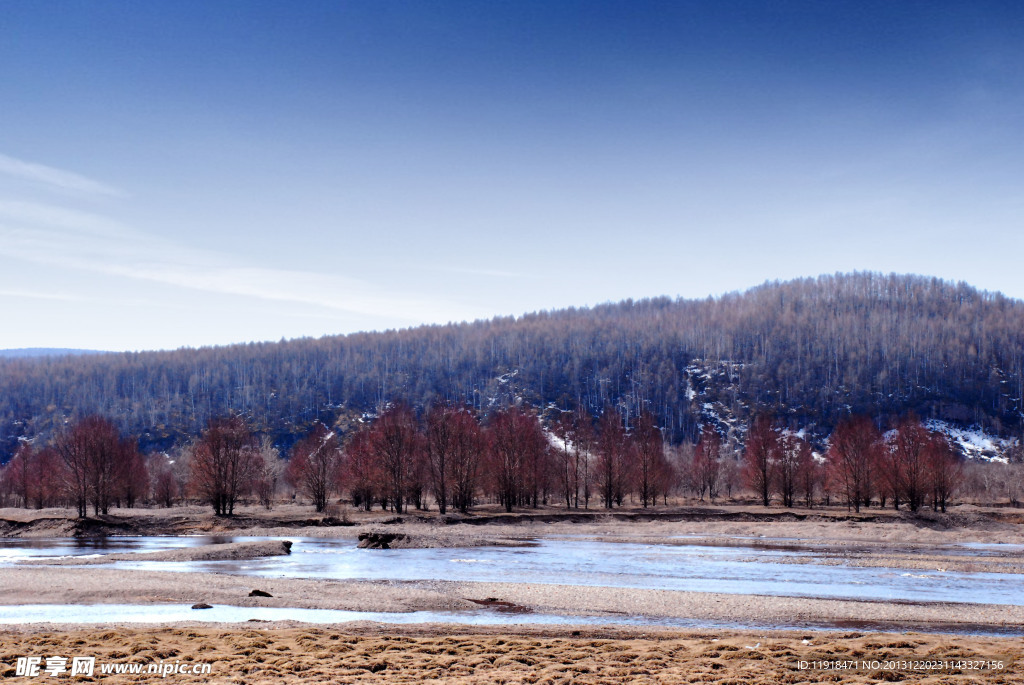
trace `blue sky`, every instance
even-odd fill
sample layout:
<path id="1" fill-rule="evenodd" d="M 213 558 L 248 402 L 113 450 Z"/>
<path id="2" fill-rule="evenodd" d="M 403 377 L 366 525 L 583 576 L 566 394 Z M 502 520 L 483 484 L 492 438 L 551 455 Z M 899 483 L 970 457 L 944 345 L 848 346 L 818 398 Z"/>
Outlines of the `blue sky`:
<path id="1" fill-rule="evenodd" d="M 0 2 L 0 347 L 156 349 L 309 336 L 457 321 L 656 295 L 704 297 L 779 279 L 855 270 L 921 272 L 1024 298 L 1024 191 L 1024 7 L 1018 3 L 713 1 L 275 2 Z"/>

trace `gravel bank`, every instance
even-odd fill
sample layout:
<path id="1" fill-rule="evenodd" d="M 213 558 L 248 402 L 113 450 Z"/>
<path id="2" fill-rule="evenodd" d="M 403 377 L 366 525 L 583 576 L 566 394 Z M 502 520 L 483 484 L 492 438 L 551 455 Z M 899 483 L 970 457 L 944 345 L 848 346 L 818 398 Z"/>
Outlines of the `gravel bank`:
<path id="1" fill-rule="evenodd" d="M 586 616 L 649 616 L 771 626 L 857 626 L 900 629 L 925 629 L 936 626 L 975 631 L 1010 631 L 1024 633 L 1024 607 L 978 604 L 902 603 L 689 592 L 643 589 L 531 584 L 434 581 L 349 581 L 243 577 L 224 574 L 133 571 L 110 569 L 36 566 L 7 569 L 0 575 L 0 596 L 5 604 L 196 603 L 398 612 L 422 610 L 481 611 L 475 600 L 495 599 L 526 607 L 538 613 Z M 274 595 L 270 598 L 248 596 L 256 588 Z"/>
<path id="2" fill-rule="evenodd" d="M 118 561 L 168 561 L 177 562 L 255 559 L 263 557 L 287 555 L 291 553 L 292 541 L 268 540 L 206 545 L 164 551 L 124 553 L 27 560 L 19 563 L 28 565 L 78 566 L 107 564 Z"/>

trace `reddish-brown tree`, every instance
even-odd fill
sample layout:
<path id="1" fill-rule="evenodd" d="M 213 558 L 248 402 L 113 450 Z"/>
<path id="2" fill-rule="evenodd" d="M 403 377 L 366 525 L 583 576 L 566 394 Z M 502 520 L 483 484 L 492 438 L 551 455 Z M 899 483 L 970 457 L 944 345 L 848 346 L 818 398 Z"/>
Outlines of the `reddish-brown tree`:
<path id="1" fill-rule="evenodd" d="M 599 420 L 597 442 L 598 454 L 596 474 L 598 486 L 605 508 L 611 509 L 617 501 L 621 506 L 621 499 L 619 495 L 624 489 L 626 452 L 628 448 L 625 432 L 620 414 L 610 407 L 606 407 Z"/>
<path id="2" fill-rule="evenodd" d="M 414 478 L 415 461 L 421 448 L 421 440 L 415 416 L 410 408 L 404 405 L 397 405 L 386 409 L 370 428 L 370 447 L 381 468 L 385 489 L 384 493 L 393 511 L 401 514 L 404 509 L 405 499 L 409 492 L 410 481 Z"/>
<path id="3" fill-rule="evenodd" d="M 468 507 L 472 499 L 472 487 L 467 480 L 475 482 L 476 461 L 479 455 L 479 427 L 475 419 L 467 410 L 444 404 L 434 404 L 426 414 L 425 441 L 431 484 L 440 513 L 444 515 L 450 502 L 460 501 L 459 508 Z"/>
<path id="4" fill-rule="evenodd" d="M 5 467 L 7 481 L 14 494 L 20 501 L 22 507 L 28 509 L 31 505 L 32 501 L 38 499 L 36 494 L 40 484 L 37 464 L 36 453 L 31 444 L 23 441 L 19 446 L 15 454 Z"/>
<path id="5" fill-rule="evenodd" d="M 172 507 L 179 496 L 179 489 L 177 479 L 172 469 L 166 464 L 161 464 L 154 477 L 153 484 L 154 499 L 166 508 Z"/>
<path id="6" fill-rule="evenodd" d="M 776 472 L 779 455 L 779 435 L 770 416 L 761 414 L 755 416 L 749 428 L 744 453 L 744 474 L 746 482 L 758 495 L 765 507 L 769 505 L 775 490 Z"/>
<path id="7" fill-rule="evenodd" d="M 554 423 L 552 430 L 558 442 L 556 449 L 559 484 L 567 509 L 572 508 L 574 499 L 578 505 L 579 490 L 578 449 L 574 441 L 575 428 L 574 423 L 574 415 L 569 412 L 563 412 Z"/>
<path id="8" fill-rule="evenodd" d="M 511 407 L 496 413 L 492 418 L 489 429 L 492 473 L 499 500 L 509 513 L 517 504 L 539 505 L 539 494 L 543 484 L 549 445 L 536 416 L 517 407 Z"/>
<path id="9" fill-rule="evenodd" d="M 664 450 L 664 444 L 661 432 L 656 424 L 654 416 L 648 412 L 642 412 L 637 420 L 633 436 L 633 440 L 635 447 L 635 468 L 637 489 L 641 499 L 642 506 L 646 508 L 649 504 L 656 504 L 658 475 L 665 461 Z"/>
<path id="10" fill-rule="evenodd" d="M 595 448 L 596 439 L 593 419 L 586 409 L 581 407 L 575 411 L 573 423 L 574 451 L 576 459 L 575 473 L 578 478 L 577 496 L 574 501 L 575 508 L 579 508 L 579 497 L 583 498 L 584 508 L 589 508 L 589 501 L 592 495 L 593 452 Z"/>
<path id="11" fill-rule="evenodd" d="M 487 438 L 475 416 L 468 410 L 462 409 L 453 416 L 454 431 L 453 451 L 450 456 L 450 475 L 452 486 L 452 505 L 465 514 L 473 504 L 478 484 L 478 474 L 483 457 L 488 451 Z"/>
<path id="12" fill-rule="evenodd" d="M 310 499 L 316 512 L 323 512 L 339 479 L 339 470 L 341 466 L 341 451 L 337 434 L 321 423 L 317 423 L 306 437 L 296 443 L 292 450 L 290 460 L 285 472 L 286 481 Z"/>
<path id="13" fill-rule="evenodd" d="M 702 502 L 706 493 L 713 502 L 718 497 L 721 468 L 720 454 L 721 450 L 721 438 L 718 432 L 711 425 L 705 424 L 702 429 L 700 439 L 695 448 L 692 465 L 692 478 L 693 486 L 697 493 Z"/>
<path id="14" fill-rule="evenodd" d="M 579 508 L 582 497 L 584 508 L 588 508 L 591 488 L 591 453 L 594 448 L 594 432 L 592 418 L 583 408 L 572 412 L 563 412 L 555 424 L 554 431 L 560 442 L 558 453 L 558 469 L 561 488 L 568 508 Z"/>
<path id="15" fill-rule="evenodd" d="M 784 507 L 793 507 L 799 479 L 801 465 L 806 464 L 811 453 L 810 444 L 797 434 L 787 431 L 779 433 L 778 442 L 776 470 L 777 490 L 782 498 Z"/>
<path id="16" fill-rule="evenodd" d="M 149 496 L 150 480 L 147 464 L 142 455 L 138 452 L 137 445 L 134 441 L 124 440 L 121 443 L 121 452 L 118 458 L 117 489 L 117 496 L 119 500 L 123 499 L 124 505 L 128 508 L 133 508 L 138 500 L 144 500 Z"/>
<path id="17" fill-rule="evenodd" d="M 822 467 L 815 457 L 813 451 L 808 448 L 802 451 L 798 465 L 797 480 L 797 490 L 803 497 L 806 508 L 812 508 L 815 493 L 823 478 Z"/>
<path id="18" fill-rule="evenodd" d="M 75 501 L 79 517 L 85 517 L 89 503 L 93 504 L 94 514 L 107 514 L 115 491 L 123 457 L 127 452 L 116 427 L 108 420 L 99 416 L 90 416 L 81 420 L 57 437 L 53 446 L 65 465 L 66 486 L 70 496 Z"/>
<path id="19" fill-rule="evenodd" d="M 927 454 L 928 468 L 932 499 L 932 510 L 946 512 L 948 503 L 961 484 L 963 475 L 963 463 L 944 435 L 933 433 Z"/>
<path id="20" fill-rule="evenodd" d="M 384 479 L 381 467 L 376 457 L 369 430 L 365 429 L 357 432 L 351 436 L 345 448 L 344 470 L 349 492 L 352 498 L 354 506 L 370 511 L 376 498 L 382 496 Z"/>
<path id="21" fill-rule="evenodd" d="M 190 482 L 200 497 L 211 504 L 217 516 L 232 516 L 239 497 L 251 487 L 251 481 L 258 467 L 259 458 L 256 440 L 245 421 L 240 416 L 232 415 L 211 420 L 193 449 L 190 464 Z"/>
<path id="22" fill-rule="evenodd" d="M 869 504 L 874 486 L 874 472 L 882 445 L 881 436 L 871 419 L 865 416 L 851 416 L 840 421 L 833 432 L 830 441 L 828 459 L 834 466 L 837 475 L 842 484 L 848 506 L 859 512 L 862 504 Z"/>
<path id="23" fill-rule="evenodd" d="M 663 454 L 656 468 L 655 475 L 655 486 L 656 492 L 661 494 L 664 506 L 668 505 L 668 496 L 673 489 L 677 487 L 678 483 L 679 477 L 674 464 L 669 459 L 667 454 Z"/>
<path id="24" fill-rule="evenodd" d="M 928 491 L 928 455 L 931 445 L 931 435 L 915 415 L 909 414 L 901 420 L 897 428 L 891 435 L 889 458 L 889 478 L 894 487 L 894 505 L 897 509 L 901 498 L 912 511 L 917 511 L 921 506 Z"/>

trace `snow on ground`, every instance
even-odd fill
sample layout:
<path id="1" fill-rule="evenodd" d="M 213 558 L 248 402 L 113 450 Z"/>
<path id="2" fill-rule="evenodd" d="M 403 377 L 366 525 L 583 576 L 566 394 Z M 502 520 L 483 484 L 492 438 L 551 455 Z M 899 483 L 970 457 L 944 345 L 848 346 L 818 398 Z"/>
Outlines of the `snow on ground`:
<path id="1" fill-rule="evenodd" d="M 939 420 L 932 419 L 925 422 L 925 426 L 930 430 L 945 435 L 953 445 L 959 448 L 966 457 L 970 458 L 1007 463 L 1006 452 L 1017 443 L 1016 439 L 1001 438 L 991 434 L 985 433 L 979 426 L 973 426 L 966 428 L 960 428 Z"/>

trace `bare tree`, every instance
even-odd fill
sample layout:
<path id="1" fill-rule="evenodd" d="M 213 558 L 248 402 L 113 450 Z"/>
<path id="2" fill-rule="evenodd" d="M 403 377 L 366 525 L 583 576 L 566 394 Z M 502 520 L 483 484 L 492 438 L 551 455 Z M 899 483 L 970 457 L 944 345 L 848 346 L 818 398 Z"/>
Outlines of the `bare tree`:
<path id="1" fill-rule="evenodd" d="M 127 508 L 133 508 L 138 500 L 148 499 L 150 487 L 150 479 L 146 461 L 138 451 L 137 446 L 133 441 L 121 441 L 121 453 L 119 457 L 119 471 L 117 475 L 119 499 L 123 497 L 124 503 Z"/>
<path id="2" fill-rule="evenodd" d="M 878 460 L 878 455 L 881 448 L 881 437 L 873 422 L 867 416 L 854 416 L 841 420 L 831 436 L 828 457 L 834 465 L 845 492 L 848 506 L 859 512 L 862 503 L 869 503 L 873 486 L 874 466 Z"/>
<path id="3" fill-rule="evenodd" d="M 933 433 L 927 456 L 932 496 L 932 508 L 934 512 L 940 510 L 945 513 L 950 500 L 961 484 L 963 473 L 962 462 L 944 435 Z"/>
<path id="4" fill-rule="evenodd" d="M 695 449 L 693 457 L 691 481 L 694 488 L 698 493 L 699 498 L 702 502 L 706 493 L 713 502 L 718 496 L 719 480 L 721 473 L 720 453 L 721 449 L 721 438 L 718 432 L 710 425 L 705 425 L 702 429 L 700 439 Z"/>
<path id="5" fill-rule="evenodd" d="M 494 414 L 489 431 L 494 483 L 500 500 L 508 513 L 518 504 L 537 506 L 548 444 L 536 416 L 525 412 L 517 407 L 511 407 Z"/>
<path id="6" fill-rule="evenodd" d="M 732 499 L 734 491 L 739 489 L 742 483 L 742 475 L 740 466 L 734 454 L 728 453 L 722 459 L 720 473 L 721 487 L 723 487 L 728 498 Z"/>
<path id="7" fill-rule="evenodd" d="M 592 495 L 592 471 L 593 453 L 595 445 L 595 435 L 592 416 L 583 408 L 579 408 L 574 414 L 574 450 L 577 462 L 575 472 L 579 477 L 579 485 L 576 489 L 577 497 L 574 504 L 577 509 L 579 505 L 578 496 L 583 496 L 584 508 L 589 508 L 589 501 Z"/>
<path id="8" fill-rule="evenodd" d="M 210 503 L 217 516 L 233 516 L 235 505 L 242 493 L 249 489 L 258 465 L 257 446 L 254 437 L 245 421 L 236 414 L 224 417 L 211 419 L 206 429 L 192 451 L 190 466 L 191 483 L 201 498 Z"/>
<path id="9" fill-rule="evenodd" d="M 383 473 L 374 451 L 369 430 L 360 430 L 350 437 L 344 451 L 344 466 L 345 480 L 354 506 L 361 507 L 367 511 L 371 510 L 375 499 L 383 489 Z"/>
<path id="10" fill-rule="evenodd" d="M 161 464 L 156 472 L 154 476 L 153 491 L 155 499 L 163 506 L 168 508 L 173 506 L 178 497 L 180 492 L 176 476 L 171 468 L 169 464 Z"/>
<path id="11" fill-rule="evenodd" d="M 803 438 L 792 432 L 786 431 L 779 435 L 778 442 L 778 455 L 776 467 L 777 483 L 777 489 L 782 497 L 784 506 L 793 508 L 800 474 L 801 466 L 807 464 L 811 450 L 810 446 Z"/>
<path id="12" fill-rule="evenodd" d="M 797 483 L 798 490 L 803 496 L 805 506 L 810 509 L 813 504 L 815 493 L 822 481 L 822 467 L 811 450 L 807 449 L 802 452 L 798 466 Z"/>
<path id="13" fill-rule="evenodd" d="M 560 487 L 567 509 L 572 508 L 574 499 L 578 504 L 579 490 L 579 484 L 578 461 L 576 457 L 577 450 L 574 443 L 574 422 L 572 413 L 563 412 L 554 423 L 553 432 L 558 442 L 556 447 L 559 482 Z"/>
<path id="14" fill-rule="evenodd" d="M 928 489 L 927 475 L 928 454 L 931 442 L 931 436 L 915 415 L 909 414 L 901 420 L 891 437 L 889 457 L 890 479 L 894 485 L 896 493 L 894 503 L 897 509 L 901 497 L 906 502 L 911 511 L 917 511 L 923 503 Z"/>
<path id="15" fill-rule="evenodd" d="M 31 505 L 32 500 L 36 498 L 36 493 L 39 487 L 37 460 L 36 452 L 28 441 L 20 443 L 16 452 L 5 468 L 9 484 L 13 491 L 20 501 L 23 508 L 28 509 Z"/>
<path id="16" fill-rule="evenodd" d="M 658 475 L 665 461 L 663 439 L 660 431 L 655 422 L 653 415 L 648 412 L 642 412 L 637 420 L 634 435 L 635 444 L 637 485 L 643 508 L 647 507 L 649 502 L 656 505 Z"/>
<path id="17" fill-rule="evenodd" d="M 764 414 L 755 416 L 749 429 L 744 454 L 744 475 L 749 486 L 757 492 L 764 506 L 769 506 L 775 488 L 776 470 L 779 454 L 779 437 L 770 417 Z"/>
<path id="18" fill-rule="evenodd" d="M 584 409 L 579 409 L 573 412 L 563 412 L 555 423 L 553 430 L 559 441 L 557 452 L 557 460 L 560 486 L 568 508 L 579 508 L 582 497 L 584 508 L 588 508 L 591 491 L 591 454 L 594 442 L 592 419 Z"/>
<path id="19" fill-rule="evenodd" d="M 76 504 L 79 517 L 86 516 L 88 503 L 92 503 L 95 515 L 107 514 L 113 497 L 121 462 L 127 451 L 115 426 L 108 420 L 99 416 L 90 416 L 81 420 L 57 437 L 54 446 L 66 467 L 67 489 Z"/>
<path id="20" fill-rule="evenodd" d="M 339 479 L 338 474 L 341 463 L 341 451 L 337 434 L 321 423 L 317 423 L 306 437 L 296 443 L 292 450 L 286 476 L 292 485 L 310 499 L 316 512 L 322 512 L 326 507 L 333 490 Z"/>
<path id="21" fill-rule="evenodd" d="M 607 406 L 599 421 L 597 444 L 598 448 L 597 481 L 605 508 L 611 509 L 617 501 L 617 496 L 622 490 L 624 463 L 624 453 L 628 447 L 621 417 L 613 408 Z"/>
<path id="22" fill-rule="evenodd" d="M 458 448 L 458 439 L 457 432 L 459 428 L 456 417 L 459 410 L 447 405 L 435 404 L 428 411 L 426 417 L 426 446 L 434 495 L 441 515 L 446 514 L 451 491 L 452 465 L 454 454 Z"/>
<path id="23" fill-rule="evenodd" d="M 453 416 L 454 432 L 454 439 L 450 462 L 450 470 L 452 486 L 452 505 L 465 514 L 473 503 L 477 487 L 478 473 L 483 456 L 488 452 L 487 438 L 476 418 L 467 409 L 462 409 Z"/>
<path id="24" fill-rule="evenodd" d="M 370 445 L 381 466 L 384 477 L 385 493 L 392 508 L 397 513 L 402 513 L 417 452 L 422 447 L 415 417 L 411 409 L 404 405 L 397 405 L 386 410 L 372 425 L 370 431 Z"/>
<path id="25" fill-rule="evenodd" d="M 269 437 L 264 436 L 260 442 L 255 462 L 255 472 L 253 478 L 253 489 L 261 505 L 268 510 L 272 509 L 279 483 L 282 477 L 284 469 L 279 451 L 273 444 Z"/>

